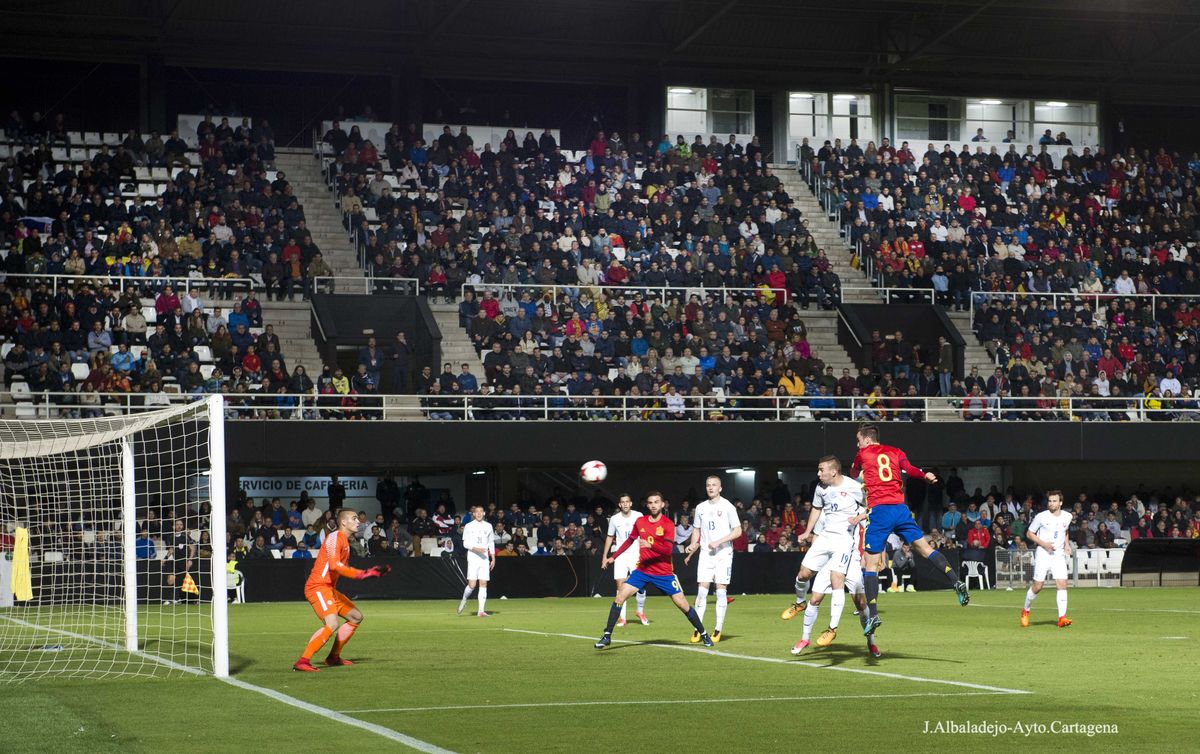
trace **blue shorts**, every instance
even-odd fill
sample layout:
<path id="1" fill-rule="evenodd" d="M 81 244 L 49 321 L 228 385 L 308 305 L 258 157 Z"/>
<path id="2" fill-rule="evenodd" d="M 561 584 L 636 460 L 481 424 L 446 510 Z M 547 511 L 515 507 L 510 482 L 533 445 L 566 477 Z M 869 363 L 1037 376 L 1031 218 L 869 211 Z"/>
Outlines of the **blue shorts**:
<path id="1" fill-rule="evenodd" d="M 626 580 L 624 584 L 632 586 L 641 591 L 649 584 L 655 587 L 666 596 L 671 596 L 683 592 L 675 575 L 651 575 L 635 569 Z"/>
<path id="2" fill-rule="evenodd" d="M 869 508 L 863 547 L 866 552 L 876 554 L 885 552 L 887 539 L 893 532 L 897 534 L 906 542 L 911 543 L 925 536 L 906 504 L 887 504 Z"/>

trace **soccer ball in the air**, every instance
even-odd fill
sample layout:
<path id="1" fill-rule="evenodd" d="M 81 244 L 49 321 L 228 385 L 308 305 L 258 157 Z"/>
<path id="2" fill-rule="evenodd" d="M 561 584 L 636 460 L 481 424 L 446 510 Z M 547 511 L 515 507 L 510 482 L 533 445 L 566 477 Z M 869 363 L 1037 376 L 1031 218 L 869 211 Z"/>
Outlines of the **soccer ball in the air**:
<path id="1" fill-rule="evenodd" d="M 580 478 L 585 482 L 591 484 L 597 484 L 605 480 L 607 476 L 607 467 L 602 461 L 594 460 L 583 464 L 580 469 Z"/>

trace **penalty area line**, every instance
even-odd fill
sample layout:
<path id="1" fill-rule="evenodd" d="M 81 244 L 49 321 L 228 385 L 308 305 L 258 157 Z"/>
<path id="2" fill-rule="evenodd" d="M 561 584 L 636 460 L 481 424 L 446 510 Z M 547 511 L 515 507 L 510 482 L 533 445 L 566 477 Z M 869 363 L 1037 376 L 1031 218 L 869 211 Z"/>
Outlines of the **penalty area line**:
<path id="1" fill-rule="evenodd" d="M 737 654 L 724 651 L 698 647 L 614 639 L 614 643 L 637 645 L 708 654 L 727 658 L 786 665 L 852 673 L 878 677 L 883 677 L 920 683 L 929 683 L 961 687 L 1002 694 L 1029 694 L 1034 692 L 959 681 L 929 678 L 858 668 L 851 668 L 790 659 Z M 595 641 L 594 637 L 565 633 L 555 633 L 502 627 L 502 631 L 544 636 L 570 638 Z"/>
<path id="2" fill-rule="evenodd" d="M 273 689 L 259 686 L 234 678 L 219 679 L 232 686 L 257 693 L 298 709 L 318 715 L 327 719 L 370 732 L 427 754 L 454 754 L 453 752 L 422 740 L 412 737 L 390 728 L 354 718 L 337 711 L 301 700 Z"/>
<path id="3" fill-rule="evenodd" d="M 839 695 L 784 696 L 722 698 L 710 699 L 634 700 L 612 700 L 559 702 L 459 705 L 341 710 L 347 714 L 423 712 L 533 708 L 577 707 L 590 706 L 621 706 L 687 704 L 781 702 L 836 700 L 886 699 L 924 697 L 948 697 L 998 695 L 1009 694 L 1004 691 L 977 691 L 973 692 L 937 692 L 886 694 Z"/>

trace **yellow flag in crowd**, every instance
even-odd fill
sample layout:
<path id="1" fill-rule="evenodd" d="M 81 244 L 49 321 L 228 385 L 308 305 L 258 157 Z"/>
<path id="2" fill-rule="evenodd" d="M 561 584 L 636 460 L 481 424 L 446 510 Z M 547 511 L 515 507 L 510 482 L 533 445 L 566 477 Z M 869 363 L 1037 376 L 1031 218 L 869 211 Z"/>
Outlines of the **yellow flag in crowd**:
<path id="1" fill-rule="evenodd" d="M 15 532 L 13 557 L 12 562 L 11 587 L 15 600 L 20 601 L 27 601 L 33 599 L 29 544 L 29 533 L 27 528 L 18 527 Z"/>

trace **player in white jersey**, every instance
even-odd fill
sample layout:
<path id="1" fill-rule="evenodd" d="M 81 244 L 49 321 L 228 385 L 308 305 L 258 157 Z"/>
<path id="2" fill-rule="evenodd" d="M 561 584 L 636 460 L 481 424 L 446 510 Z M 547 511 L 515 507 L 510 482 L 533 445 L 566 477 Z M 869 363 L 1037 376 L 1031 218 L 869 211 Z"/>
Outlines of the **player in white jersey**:
<path id="1" fill-rule="evenodd" d="M 1068 627 L 1073 623 L 1066 615 L 1068 601 L 1067 592 L 1067 580 L 1069 573 L 1067 558 L 1072 552 L 1068 534 L 1073 514 L 1062 509 L 1062 493 L 1056 489 L 1047 493 L 1048 509 L 1036 515 L 1027 530 L 1027 536 L 1036 546 L 1033 563 L 1034 567 L 1033 580 L 1027 592 L 1020 620 L 1022 627 L 1028 627 L 1030 610 L 1033 602 L 1043 586 L 1048 572 L 1054 578 L 1057 591 L 1058 627 Z"/>
<path id="2" fill-rule="evenodd" d="M 484 509 L 482 505 L 475 505 L 471 507 L 472 519 L 463 527 L 462 538 L 464 546 L 467 550 L 467 583 L 457 611 L 461 615 L 470 596 L 478 583 L 478 617 L 489 617 L 485 610 L 490 572 L 495 567 L 495 550 L 492 526 L 484 520 Z"/>
<path id="3" fill-rule="evenodd" d="M 844 588 L 850 592 L 859 612 L 860 622 L 865 629 L 868 615 L 861 565 L 862 561 L 861 543 L 864 526 L 860 523 L 855 528 L 854 540 L 856 544 L 851 550 L 843 554 L 836 564 L 845 568 L 844 581 Z M 812 628 L 816 621 L 818 609 L 826 594 L 843 593 L 842 589 L 835 590 L 832 585 L 835 561 L 830 560 L 816 575 L 813 582 L 813 595 L 805 609 L 802 638 L 791 650 L 793 655 L 799 655 L 808 646 Z M 877 658 L 881 656 L 881 652 L 876 644 L 873 633 L 866 636 L 868 649 L 872 656 Z"/>
<path id="4" fill-rule="evenodd" d="M 621 494 L 618 503 L 619 512 L 610 517 L 602 557 L 607 558 L 614 545 L 619 546 L 625 542 L 632 533 L 635 522 L 641 517 L 640 513 L 632 510 L 633 500 L 629 494 Z M 638 548 L 631 547 L 613 561 L 614 577 L 618 591 L 637 565 L 639 553 Z M 649 624 L 645 611 L 646 591 L 642 589 L 636 593 L 637 605 L 636 617 L 644 626 Z M 620 616 L 616 626 L 626 626 L 626 603 L 622 602 Z"/>
<path id="5" fill-rule="evenodd" d="M 818 646 L 827 646 L 834 640 L 845 600 L 843 589 L 845 576 L 850 560 L 848 556 L 857 545 L 854 535 L 859 523 L 866 517 L 862 485 L 841 473 L 840 461 L 833 455 L 821 458 L 818 464 L 818 477 L 820 484 L 814 493 L 812 508 L 805 533 L 798 539 L 813 542 L 802 563 L 796 581 L 796 602 L 781 614 L 781 618 L 789 620 L 806 608 L 805 597 L 814 587 L 811 579 L 829 563 L 833 590 L 830 628 L 817 639 Z M 815 535 L 819 519 L 822 525 L 819 535 Z"/>
<path id="6" fill-rule="evenodd" d="M 694 608 L 702 621 L 706 609 L 708 592 L 712 584 L 716 584 L 715 626 L 711 638 L 714 643 L 719 643 L 728 604 L 727 588 L 732 576 L 733 552 L 732 542 L 740 536 L 742 532 L 739 515 L 733 504 L 721 495 L 722 487 L 720 478 L 714 475 L 706 477 L 705 486 L 707 499 L 697 505 L 694 511 L 692 539 L 686 550 L 689 560 L 693 553 L 699 551 L 697 575 L 698 588 Z M 699 632 L 694 631 L 690 641 L 697 644 L 701 639 Z"/>

